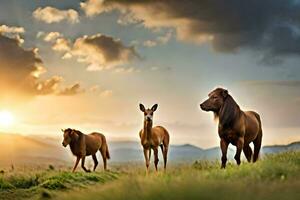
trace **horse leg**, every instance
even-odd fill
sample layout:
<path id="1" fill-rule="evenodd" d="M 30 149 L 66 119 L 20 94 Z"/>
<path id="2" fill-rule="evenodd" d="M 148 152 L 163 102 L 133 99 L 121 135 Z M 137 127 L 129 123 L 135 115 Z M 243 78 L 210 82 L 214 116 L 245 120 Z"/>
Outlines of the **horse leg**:
<path id="1" fill-rule="evenodd" d="M 94 172 L 98 164 L 98 161 L 95 153 L 94 155 L 93 153 L 92 157 L 94 162 L 94 166 L 93 170 Z"/>
<path id="2" fill-rule="evenodd" d="M 252 150 L 249 145 L 250 144 L 245 145 L 244 143 L 244 146 L 243 151 L 248 162 L 251 162 L 252 154 Z"/>
<path id="3" fill-rule="evenodd" d="M 221 169 L 225 169 L 227 160 L 227 153 L 228 145 L 229 145 L 225 140 L 221 138 L 220 145 L 222 153 L 222 157 L 221 160 L 222 162 Z"/>
<path id="4" fill-rule="evenodd" d="M 86 172 L 92 172 L 90 170 L 85 168 L 84 163 L 85 165 L 85 156 L 83 156 L 81 161 L 81 165 L 82 169 Z"/>
<path id="5" fill-rule="evenodd" d="M 101 148 L 100 151 L 103 161 L 103 165 L 105 172 L 107 169 L 107 163 L 106 152 L 106 148 Z"/>
<path id="6" fill-rule="evenodd" d="M 78 155 L 74 166 L 72 172 L 75 172 L 76 169 L 80 160 L 80 157 Z"/>
<path id="7" fill-rule="evenodd" d="M 157 173 L 158 169 L 157 166 L 159 161 L 158 154 L 158 147 L 154 147 L 153 149 L 154 153 L 154 162 L 156 171 Z"/>
<path id="8" fill-rule="evenodd" d="M 237 142 L 237 146 L 236 144 L 237 148 L 236 153 L 234 157 L 235 161 L 236 159 L 237 165 L 240 165 L 241 161 L 240 160 L 241 152 L 244 146 L 244 138 L 242 137 L 240 137 Z"/>
<path id="9" fill-rule="evenodd" d="M 162 146 L 162 150 L 164 162 L 164 170 L 166 170 L 167 160 L 168 146 L 163 146 L 162 144 L 161 148 Z"/>
<path id="10" fill-rule="evenodd" d="M 144 149 L 143 152 L 144 150 L 144 154 L 146 165 L 146 172 L 148 175 L 149 170 L 150 160 L 149 159 L 150 153 L 147 151 L 150 149 Z M 151 149 L 150 150 L 151 152 Z"/>
<path id="11" fill-rule="evenodd" d="M 162 151 L 163 151 L 164 167 L 164 171 L 166 171 L 167 159 L 168 150 L 169 144 L 170 139 L 168 134 L 167 134 L 164 139 L 163 141 L 163 145 L 161 145 Z"/>
<path id="12" fill-rule="evenodd" d="M 159 145 L 161 149 L 162 153 L 164 151 L 164 147 L 162 143 L 161 145 Z"/>
<path id="13" fill-rule="evenodd" d="M 254 149 L 253 162 L 256 162 L 258 158 L 260 149 L 261 148 L 262 138 L 262 132 L 261 129 L 256 139 L 253 141 L 254 145 Z"/>

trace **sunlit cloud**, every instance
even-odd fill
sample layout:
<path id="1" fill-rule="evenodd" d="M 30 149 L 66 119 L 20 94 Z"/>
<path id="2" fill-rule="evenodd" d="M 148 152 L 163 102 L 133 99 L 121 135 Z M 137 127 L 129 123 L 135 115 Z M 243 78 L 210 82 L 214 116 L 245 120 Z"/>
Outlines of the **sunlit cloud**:
<path id="1" fill-rule="evenodd" d="M 88 65 L 87 69 L 92 71 L 97 70 L 108 69 L 112 68 L 116 66 L 125 64 L 135 58 L 138 58 L 138 55 L 133 47 L 128 47 L 123 44 L 120 40 L 112 37 L 100 34 L 90 36 L 84 36 L 76 39 L 72 50 L 72 54 L 77 56 L 79 62 L 87 63 Z"/>
<path id="2" fill-rule="evenodd" d="M 5 25 L 1 25 L 0 28 L 0 33 L 24 33 L 25 31 L 26 30 L 22 27 L 9 26 Z"/>
<path id="3" fill-rule="evenodd" d="M 85 13 L 88 17 L 92 17 L 103 12 L 106 8 L 103 5 L 104 0 L 88 0 L 84 2 L 79 3 L 81 8 Z"/>
<path id="4" fill-rule="evenodd" d="M 53 41 L 62 36 L 61 33 L 57 32 L 51 32 L 47 33 L 44 37 L 44 41 L 48 42 Z"/>
<path id="5" fill-rule="evenodd" d="M 70 43 L 67 39 L 63 38 L 60 38 L 56 39 L 56 40 L 53 45 L 52 48 L 54 51 L 67 52 L 71 50 Z M 66 56 L 65 57 L 66 59 Z"/>
<path id="6" fill-rule="evenodd" d="M 73 9 L 63 10 L 58 9 L 53 7 L 48 6 L 43 8 L 40 7 L 35 10 L 32 14 L 35 19 L 49 24 L 53 23 L 57 23 L 62 21 L 65 20 L 71 23 L 78 23 L 79 21 L 79 15 L 77 11 Z"/>
<path id="7" fill-rule="evenodd" d="M 113 38 L 113 37 L 101 34 L 98 34 L 90 36 L 84 35 L 86 36 L 78 37 L 73 43 L 67 39 L 58 34 L 52 34 L 48 41 L 52 43 L 52 48 L 54 51 L 63 52 L 64 54 L 62 58 L 65 59 L 69 59 L 75 57 L 78 62 L 86 64 L 88 71 L 96 71 L 106 69 L 110 69 L 121 66 L 130 62 L 135 59 L 139 59 L 139 55 L 133 46 L 128 46 L 124 45 L 120 39 Z M 53 41 L 53 36 L 57 37 L 55 41 Z M 50 33 L 46 35 L 47 37 Z"/>

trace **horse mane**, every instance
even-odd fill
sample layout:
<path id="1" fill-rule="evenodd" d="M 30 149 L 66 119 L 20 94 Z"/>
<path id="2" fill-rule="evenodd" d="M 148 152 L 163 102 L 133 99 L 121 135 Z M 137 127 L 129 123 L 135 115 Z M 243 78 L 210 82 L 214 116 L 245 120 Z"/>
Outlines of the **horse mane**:
<path id="1" fill-rule="evenodd" d="M 215 118 L 219 118 L 219 122 L 222 126 L 223 127 L 230 127 L 240 115 L 241 111 L 239 106 L 232 97 L 232 96 L 228 94 L 224 101 L 224 102 L 219 112 L 215 112 Z"/>
<path id="2" fill-rule="evenodd" d="M 76 133 L 79 137 L 83 135 L 83 133 L 81 131 L 74 129 L 71 130 Z"/>
<path id="3" fill-rule="evenodd" d="M 78 130 L 69 128 L 69 130 L 73 131 L 78 136 L 76 137 L 73 136 L 69 145 L 70 145 L 71 152 L 75 155 L 76 155 L 76 151 L 79 147 L 80 149 L 80 144 L 82 139 L 84 135 L 83 133 Z"/>

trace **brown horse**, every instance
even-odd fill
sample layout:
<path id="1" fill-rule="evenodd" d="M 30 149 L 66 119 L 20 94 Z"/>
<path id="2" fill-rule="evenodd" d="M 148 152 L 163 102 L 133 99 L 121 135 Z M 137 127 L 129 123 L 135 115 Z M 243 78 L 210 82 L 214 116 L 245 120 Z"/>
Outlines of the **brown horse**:
<path id="1" fill-rule="evenodd" d="M 166 170 L 167 159 L 167 155 L 169 146 L 169 141 L 170 139 L 168 131 L 163 127 L 162 126 L 158 126 L 152 127 L 153 125 L 153 114 L 156 110 L 158 106 L 156 103 L 151 109 L 145 109 L 144 105 L 140 104 L 139 106 L 141 111 L 144 113 L 144 125 L 143 129 L 139 132 L 139 134 L 143 148 L 146 164 L 147 174 L 149 170 L 149 169 L 151 153 L 151 149 L 153 149 L 154 153 L 154 161 L 156 172 L 157 170 L 157 166 L 159 161 L 158 156 L 158 147 L 160 146 L 162 151 L 164 162 L 164 170 Z"/>
<path id="2" fill-rule="evenodd" d="M 65 148 L 68 145 L 70 145 L 71 153 L 72 151 L 73 155 L 77 157 L 74 167 L 72 171 L 73 172 L 75 171 L 80 160 L 81 158 L 81 165 L 84 171 L 86 172 L 90 172 L 90 170 L 85 168 L 84 163 L 85 165 L 85 157 L 88 156 L 92 155 L 93 160 L 94 162 L 94 166 L 93 170 L 95 171 L 96 167 L 97 167 L 98 163 L 96 155 L 97 151 L 99 150 L 102 156 L 104 165 L 104 170 L 106 170 L 107 166 L 107 159 L 110 159 L 110 155 L 108 149 L 108 147 L 105 136 L 102 134 L 94 132 L 90 134 L 86 135 L 81 132 L 77 130 L 68 128 L 69 129 L 62 130 L 64 133 L 64 139 L 62 143 L 62 144 Z"/>
<path id="3" fill-rule="evenodd" d="M 218 88 L 209 93 L 209 98 L 200 105 L 201 109 L 205 111 L 210 111 L 214 112 L 215 117 L 219 119 L 218 129 L 219 137 L 221 138 L 220 145 L 222 152 L 222 164 L 221 168 L 225 168 L 227 160 L 227 150 L 229 143 L 233 144 L 238 148 L 234 157 L 238 165 L 240 164 L 240 157 L 242 149 L 249 163 L 251 162 L 252 154 L 252 150 L 249 145 L 252 141 L 254 145 L 254 149 L 253 162 L 256 162 L 258 158 L 262 140 L 262 126 L 259 114 L 255 113 L 257 112 L 249 111 L 243 112 L 238 105 L 234 100 L 231 95 L 229 95 L 227 90 L 220 88 Z"/>

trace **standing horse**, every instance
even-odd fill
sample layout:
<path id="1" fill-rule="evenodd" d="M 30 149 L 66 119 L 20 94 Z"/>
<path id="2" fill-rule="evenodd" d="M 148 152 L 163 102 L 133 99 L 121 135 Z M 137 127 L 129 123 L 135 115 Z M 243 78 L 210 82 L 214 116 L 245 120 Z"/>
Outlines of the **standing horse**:
<path id="1" fill-rule="evenodd" d="M 144 155 L 146 164 L 147 174 L 149 170 L 149 169 L 151 153 L 151 149 L 153 149 L 154 153 L 154 161 L 156 172 L 157 170 L 157 166 L 159 161 L 158 156 L 158 146 L 160 146 L 162 151 L 164 162 L 164 170 L 166 170 L 167 159 L 167 155 L 169 146 L 169 141 L 170 139 L 168 131 L 163 127 L 162 126 L 158 126 L 152 127 L 153 125 L 153 114 L 156 110 L 158 106 L 156 103 L 151 109 L 145 109 L 144 105 L 140 104 L 139 106 L 141 111 L 144 113 L 144 125 L 143 129 L 139 132 L 139 135 L 141 140 L 141 144 L 143 147 Z"/>
<path id="2" fill-rule="evenodd" d="M 256 162 L 258 158 L 262 140 L 262 126 L 259 114 L 255 112 L 251 111 L 242 111 L 239 106 L 234 100 L 231 95 L 229 95 L 227 90 L 220 88 L 218 88 L 209 93 L 209 98 L 200 105 L 201 109 L 205 111 L 211 111 L 214 113 L 215 117 L 219 119 L 218 130 L 219 136 L 221 140 L 220 145 L 222 152 L 222 163 L 221 168 L 225 168 L 227 160 L 227 150 L 229 143 L 234 144 L 237 148 L 236 153 L 234 157 L 238 165 L 240 165 L 240 157 L 242 149 L 249 163 L 251 162 L 252 154 L 252 150 L 249 145 L 252 141 L 254 145 L 254 149 L 253 162 Z"/>
<path id="3" fill-rule="evenodd" d="M 62 143 L 62 144 L 65 148 L 69 144 L 72 154 L 77 157 L 74 167 L 72 171 L 73 172 L 75 171 L 80 160 L 81 158 L 81 165 L 84 171 L 86 172 L 90 172 L 90 170 L 85 168 L 84 163 L 85 165 L 85 157 L 88 156 L 92 155 L 93 160 L 94 162 L 94 166 L 93 170 L 94 172 L 96 168 L 98 164 L 98 163 L 96 155 L 97 151 L 99 150 L 102 156 L 104 165 L 104 170 L 108 169 L 107 168 L 107 159 L 110 159 L 110 155 L 108 149 L 108 147 L 105 136 L 102 134 L 94 132 L 90 134 L 86 135 L 81 132 L 77 130 L 68 128 L 69 129 L 62 130 L 64 133 L 64 139 Z"/>

